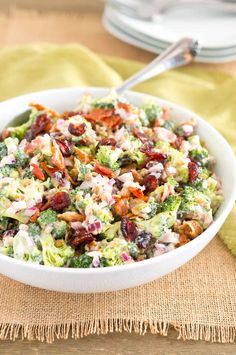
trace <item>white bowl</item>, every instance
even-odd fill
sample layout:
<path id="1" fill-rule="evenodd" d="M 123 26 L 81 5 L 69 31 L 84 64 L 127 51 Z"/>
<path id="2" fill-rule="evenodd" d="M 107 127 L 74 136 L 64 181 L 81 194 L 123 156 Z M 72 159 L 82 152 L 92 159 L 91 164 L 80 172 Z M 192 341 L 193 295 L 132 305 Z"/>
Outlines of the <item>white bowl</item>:
<path id="1" fill-rule="evenodd" d="M 171 107 L 172 117 L 179 121 L 194 118 L 198 121 L 197 131 L 201 138 L 206 141 L 211 154 L 217 159 L 216 172 L 221 178 L 223 186 L 224 200 L 210 227 L 194 240 L 187 244 L 166 254 L 143 261 L 131 264 L 97 269 L 81 269 L 59 268 L 33 264 L 17 260 L 0 254 L 0 272 L 11 278 L 29 285 L 56 291 L 85 293 L 90 292 L 99 292 L 119 290 L 147 283 L 171 272 L 187 262 L 200 252 L 212 239 L 219 230 L 234 205 L 236 194 L 236 168 L 234 153 L 224 138 L 209 124 L 195 114 L 175 104 L 144 94 L 133 92 L 127 92 L 126 96 L 133 104 L 138 105 L 148 100 L 153 99 L 162 106 Z M 95 97 L 102 97 L 108 94 L 109 89 L 101 88 L 66 88 L 50 90 L 28 94 L 0 103 L 0 130 L 7 126 L 13 117 L 25 111 L 29 102 L 36 102 L 52 108 L 60 112 L 73 109 L 76 105 L 79 98 L 85 93 L 90 93 Z"/>

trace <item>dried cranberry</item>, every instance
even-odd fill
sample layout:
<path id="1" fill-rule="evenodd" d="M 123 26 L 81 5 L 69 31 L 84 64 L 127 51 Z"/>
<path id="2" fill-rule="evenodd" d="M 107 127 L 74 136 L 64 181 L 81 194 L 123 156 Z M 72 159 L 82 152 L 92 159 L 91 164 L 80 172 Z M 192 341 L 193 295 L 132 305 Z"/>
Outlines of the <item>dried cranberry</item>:
<path id="1" fill-rule="evenodd" d="M 68 131 L 73 135 L 76 136 L 80 136 L 84 134 L 86 130 L 86 125 L 84 123 L 78 124 L 70 123 L 68 127 Z"/>
<path id="2" fill-rule="evenodd" d="M 57 144 L 58 144 L 61 151 L 63 155 L 64 156 L 66 157 L 70 156 L 72 152 L 71 151 L 71 146 L 67 140 L 56 139 Z"/>
<path id="3" fill-rule="evenodd" d="M 143 180 L 142 185 L 145 186 L 145 192 L 149 192 L 148 193 L 153 191 L 157 188 L 158 184 L 158 180 L 156 176 L 152 174 L 145 176 Z"/>
<path id="4" fill-rule="evenodd" d="M 51 199 L 50 204 L 52 208 L 56 211 L 60 211 L 67 207 L 69 207 L 71 203 L 70 197 L 68 193 L 63 191 L 59 191 L 61 192 L 57 192 Z"/>
<path id="5" fill-rule="evenodd" d="M 152 234 L 144 231 L 143 231 L 140 233 L 139 234 L 135 240 L 135 242 L 138 246 L 140 248 L 145 249 L 148 245 L 152 237 Z"/>
<path id="6" fill-rule="evenodd" d="M 30 141 L 34 139 L 38 134 L 43 133 L 44 133 L 49 126 L 51 126 L 52 122 L 50 118 L 47 114 L 42 114 L 38 116 L 35 121 L 32 125 L 30 129 L 26 132 L 26 136 L 25 137 L 27 141 Z"/>
<path id="7" fill-rule="evenodd" d="M 135 224 L 126 217 L 123 217 L 121 220 L 121 229 L 122 233 L 127 240 L 130 241 L 134 241 L 138 234 L 138 231 Z"/>
<path id="8" fill-rule="evenodd" d="M 198 166 L 196 162 L 192 161 L 188 163 L 189 179 L 190 183 L 194 183 L 198 176 Z"/>
<path id="9" fill-rule="evenodd" d="M 69 244 L 75 248 L 76 248 L 79 246 L 87 244 L 93 241 L 94 239 L 93 235 L 89 233 L 88 232 L 84 227 L 82 227 L 80 228 L 74 232 L 74 233 L 70 238 L 68 242 L 69 242 Z"/>
<path id="10" fill-rule="evenodd" d="M 103 146 L 116 146 L 116 140 L 113 138 L 104 138 L 100 140 L 98 144 L 98 147 Z"/>
<path id="11" fill-rule="evenodd" d="M 154 150 L 153 143 L 151 142 L 146 142 L 140 149 L 141 152 L 145 154 L 149 159 L 150 157 L 149 161 L 154 160 L 156 160 L 160 162 L 164 161 L 167 157 L 167 155 L 163 153 L 160 153 Z"/>

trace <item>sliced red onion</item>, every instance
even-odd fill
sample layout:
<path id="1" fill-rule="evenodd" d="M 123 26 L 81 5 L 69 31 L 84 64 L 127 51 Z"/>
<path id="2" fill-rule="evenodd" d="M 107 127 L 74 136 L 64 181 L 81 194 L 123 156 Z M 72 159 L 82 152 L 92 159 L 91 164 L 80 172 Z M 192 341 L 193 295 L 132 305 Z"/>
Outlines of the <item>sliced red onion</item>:
<path id="1" fill-rule="evenodd" d="M 93 223 L 89 224 L 87 228 L 88 232 L 94 234 L 98 234 L 101 230 L 102 229 L 102 225 L 101 221 L 96 221 Z"/>
<path id="2" fill-rule="evenodd" d="M 130 255 L 125 252 L 123 252 L 122 251 L 121 256 L 124 262 L 130 261 L 131 259 Z"/>

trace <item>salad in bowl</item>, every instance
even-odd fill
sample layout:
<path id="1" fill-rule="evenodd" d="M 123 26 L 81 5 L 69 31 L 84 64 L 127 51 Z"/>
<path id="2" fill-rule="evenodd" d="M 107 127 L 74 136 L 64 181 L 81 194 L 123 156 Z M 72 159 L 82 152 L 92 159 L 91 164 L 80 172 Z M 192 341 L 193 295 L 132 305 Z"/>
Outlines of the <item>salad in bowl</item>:
<path id="1" fill-rule="evenodd" d="M 36 103 L 31 103 L 28 121 L 19 126 L 6 128 L 2 132 L 0 146 L 0 254 L 28 263 L 61 268 L 104 268 L 136 263 L 159 256 L 180 248 L 198 238 L 212 223 L 215 215 L 223 200 L 223 196 L 220 178 L 214 172 L 215 158 L 208 150 L 207 142 L 201 139 L 196 130 L 196 120 L 190 117 L 186 120 L 175 120 L 170 109 L 150 99 L 137 106 L 124 97 L 120 97 L 112 93 L 102 98 L 95 98 L 91 95 L 83 95 L 76 108 L 59 113 L 55 110 Z"/>

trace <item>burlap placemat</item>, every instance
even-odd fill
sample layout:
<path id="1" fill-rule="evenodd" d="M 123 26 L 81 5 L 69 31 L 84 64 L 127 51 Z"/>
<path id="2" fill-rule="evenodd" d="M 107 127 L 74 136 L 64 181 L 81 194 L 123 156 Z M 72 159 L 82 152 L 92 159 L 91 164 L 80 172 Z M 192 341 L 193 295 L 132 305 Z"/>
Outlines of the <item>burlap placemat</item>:
<path id="1" fill-rule="evenodd" d="M 143 334 L 147 331 L 167 335 L 169 327 L 172 326 L 177 330 L 179 338 L 199 340 L 216 341 L 224 343 L 235 341 L 236 323 L 236 270 L 235 258 L 217 237 L 200 255 L 175 272 L 155 282 L 136 288 L 112 293 L 79 295 L 57 293 L 33 288 L 13 281 L 0 275 L 0 300 L 1 304 L 0 321 L 0 339 L 9 338 L 13 340 L 19 337 L 50 342 L 57 338 L 66 338 L 70 336 L 77 338 L 91 334 L 103 334 L 115 331 L 133 331 Z M 51 46 L 31 46 L 24 48 L 0 49 L 0 66 L 2 74 L 0 85 L 0 97 L 4 98 L 24 92 L 37 90 L 47 87 L 85 85 L 118 85 L 120 81 L 138 68 L 139 64 L 122 62 L 107 59 L 108 67 L 97 57 L 87 50 L 75 46 L 58 48 Z M 232 95 L 235 82 L 229 75 L 185 70 L 169 73 L 139 88 L 143 91 L 150 92 L 188 106 L 209 119 L 233 142 L 236 123 L 232 121 L 232 110 L 235 100 Z M 194 77 L 194 84 L 190 93 L 188 88 Z M 232 224 L 227 232 L 234 234 Z M 8 79 L 14 75 L 14 82 Z M 94 71 L 95 66 L 100 70 Z"/>
<path id="2" fill-rule="evenodd" d="M 66 338 L 70 336 L 77 338 L 92 334 L 105 334 L 116 331 L 120 332 L 125 331 L 143 334 L 147 331 L 167 335 L 169 327 L 173 326 L 178 333 L 178 337 L 184 339 L 215 341 L 224 343 L 234 342 L 236 330 L 236 266 L 234 256 L 228 251 L 219 238 L 215 238 L 205 250 L 191 261 L 176 271 L 156 281 L 143 286 L 123 291 L 98 294 L 69 294 L 53 292 L 30 287 L 1 276 L 0 285 L 1 312 L 0 317 L 0 339 L 9 338 L 13 340 L 19 337 L 51 342 L 58 338 Z"/>

